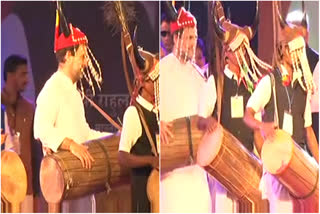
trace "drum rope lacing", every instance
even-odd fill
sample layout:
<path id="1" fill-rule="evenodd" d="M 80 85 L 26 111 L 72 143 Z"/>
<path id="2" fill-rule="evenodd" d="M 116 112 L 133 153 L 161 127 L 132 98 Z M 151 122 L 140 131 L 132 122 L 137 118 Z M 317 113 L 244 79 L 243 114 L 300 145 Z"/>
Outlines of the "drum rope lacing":
<path id="1" fill-rule="evenodd" d="M 67 169 L 66 165 L 63 160 L 64 159 L 60 158 L 61 157 L 53 154 L 52 156 L 54 159 L 58 159 L 58 161 L 57 161 L 60 168 L 62 167 L 60 166 L 63 165 L 63 169 L 64 169 L 63 171 L 66 171 L 67 177 L 67 179 L 64 177 L 66 176 L 63 176 L 65 180 L 66 179 L 67 181 L 66 186 L 66 190 L 69 190 L 73 183 L 72 176 L 71 178 L 70 174 L 68 170 L 66 170 Z M 64 197 L 62 198 L 67 198 L 68 194 L 67 195 L 68 191 L 66 194 L 66 191 L 64 191 Z M 65 174 L 64 172 L 63 174 Z M 61 165 L 60 164 L 61 162 Z"/>
<path id="2" fill-rule="evenodd" d="M 187 127 L 188 138 L 189 150 L 190 164 L 193 164 L 194 162 L 193 146 L 192 138 L 191 125 L 190 117 L 186 117 Z"/>
<path id="3" fill-rule="evenodd" d="M 108 152 L 105 148 L 103 144 L 102 145 L 101 141 L 97 141 L 97 143 L 101 148 L 104 153 L 105 153 L 106 157 L 107 165 L 107 169 L 108 175 L 107 180 L 105 185 L 107 193 L 108 195 L 111 190 L 112 190 L 110 184 L 111 176 L 112 172 L 111 169 L 111 165 L 109 157 Z"/>
<path id="4" fill-rule="evenodd" d="M 317 176 L 315 184 L 313 187 L 313 188 L 307 195 L 303 196 L 297 196 L 293 194 L 289 191 L 289 194 L 296 199 L 305 199 L 312 195 L 315 191 L 317 188 L 319 184 L 319 170 L 317 170 Z"/>

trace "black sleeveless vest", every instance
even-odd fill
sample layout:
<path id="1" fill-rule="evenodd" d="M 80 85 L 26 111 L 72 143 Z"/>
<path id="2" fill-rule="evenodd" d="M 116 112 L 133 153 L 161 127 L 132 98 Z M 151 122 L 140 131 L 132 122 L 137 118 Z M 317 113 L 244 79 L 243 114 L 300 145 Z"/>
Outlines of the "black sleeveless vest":
<path id="1" fill-rule="evenodd" d="M 306 104 L 306 99 L 307 95 L 300 85 L 296 80 L 293 87 L 291 87 L 291 83 L 288 87 L 283 86 L 282 81 L 282 76 L 279 69 L 277 67 L 272 73 L 275 79 L 275 85 L 277 105 L 279 121 L 279 126 L 282 130 L 284 112 L 289 110 L 289 101 L 288 99 L 292 99 L 291 113 L 293 117 L 293 133 L 292 137 L 295 141 L 297 143 L 303 148 L 305 148 L 305 140 L 304 115 Z M 274 121 L 274 97 L 271 91 L 271 97 L 269 103 L 265 107 L 265 112 L 262 117 L 264 122 L 270 122 Z M 289 95 L 289 98 L 286 91 L 286 87 Z"/>
<path id="2" fill-rule="evenodd" d="M 222 126 L 238 139 L 249 151 L 253 151 L 253 131 L 243 122 L 243 118 L 231 118 L 231 97 L 236 95 L 243 96 L 243 107 L 244 109 L 251 95 L 246 88 L 243 83 L 238 84 L 236 80 L 228 78 L 229 77 L 224 76 L 224 84 L 222 101 L 221 118 L 221 122 Z"/>
<path id="3" fill-rule="evenodd" d="M 143 166 L 145 167 L 132 168 L 132 177 L 131 175 L 132 181 L 131 185 L 132 187 L 132 212 L 142 212 L 146 213 L 151 211 L 150 208 L 150 203 L 147 196 L 146 187 L 149 176 L 152 170 L 152 166 Z M 142 133 L 133 147 L 131 148 L 130 153 L 141 156 L 146 155 L 152 155 L 152 150 L 144 127 L 141 121 L 140 114 L 139 116 L 140 122 L 142 129 Z M 137 103 L 136 105 L 139 105 L 145 117 L 146 121 L 148 127 L 154 143 L 156 144 L 156 133 L 159 132 L 159 128 L 156 117 L 156 114 L 147 110 L 141 105 Z M 131 127 L 134 128 L 136 127 Z"/>

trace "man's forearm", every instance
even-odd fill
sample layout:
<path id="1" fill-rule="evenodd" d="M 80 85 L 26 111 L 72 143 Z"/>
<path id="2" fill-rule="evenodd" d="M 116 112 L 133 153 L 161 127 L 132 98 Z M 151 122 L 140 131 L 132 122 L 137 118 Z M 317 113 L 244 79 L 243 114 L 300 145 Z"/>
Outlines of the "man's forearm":
<path id="1" fill-rule="evenodd" d="M 152 164 L 152 162 L 155 157 L 151 156 L 153 155 L 140 156 L 128 153 L 129 152 L 119 151 L 119 156 L 118 156 L 120 164 L 130 168 L 133 168 L 147 166 L 151 166 Z"/>
<path id="2" fill-rule="evenodd" d="M 252 129 L 257 131 L 260 130 L 262 123 L 263 122 L 258 121 L 254 116 L 256 112 L 253 109 L 249 107 L 250 108 L 246 108 L 245 114 L 243 119 L 246 125 Z"/>

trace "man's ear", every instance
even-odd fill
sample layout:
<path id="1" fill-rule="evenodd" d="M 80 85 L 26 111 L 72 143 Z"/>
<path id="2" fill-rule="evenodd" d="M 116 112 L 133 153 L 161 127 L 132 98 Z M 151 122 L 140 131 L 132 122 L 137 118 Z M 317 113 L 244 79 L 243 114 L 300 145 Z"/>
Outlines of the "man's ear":
<path id="1" fill-rule="evenodd" d="M 7 72 L 7 80 L 15 77 L 16 73 L 17 72 Z"/>
<path id="2" fill-rule="evenodd" d="M 70 50 L 69 49 L 66 53 L 64 59 L 65 57 L 65 63 L 72 55 Z"/>

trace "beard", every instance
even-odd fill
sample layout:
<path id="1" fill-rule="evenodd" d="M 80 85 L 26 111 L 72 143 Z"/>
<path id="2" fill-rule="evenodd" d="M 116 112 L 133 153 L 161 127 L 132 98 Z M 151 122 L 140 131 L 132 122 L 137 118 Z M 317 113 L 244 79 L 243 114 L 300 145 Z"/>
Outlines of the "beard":
<path id="1" fill-rule="evenodd" d="M 180 54 L 181 58 L 182 59 L 188 61 L 192 60 L 193 56 L 194 56 L 194 52 L 193 49 L 189 48 L 191 49 L 185 50 L 181 50 Z"/>

